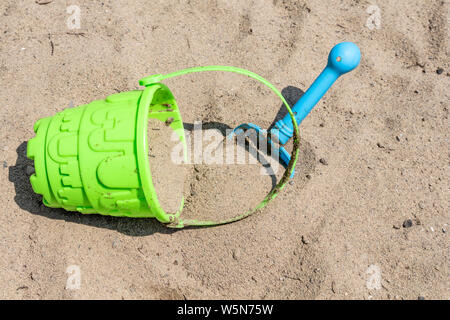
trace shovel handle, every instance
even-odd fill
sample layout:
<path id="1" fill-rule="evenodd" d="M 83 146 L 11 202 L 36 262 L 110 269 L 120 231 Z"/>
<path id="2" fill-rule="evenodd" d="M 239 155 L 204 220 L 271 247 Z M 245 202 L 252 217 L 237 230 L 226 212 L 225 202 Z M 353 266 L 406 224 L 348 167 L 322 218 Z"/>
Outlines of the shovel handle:
<path id="1" fill-rule="evenodd" d="M 328 62 L 325 68 L 308 89 L 295 104 L 292 109 L 298 125 L 303 121 L 317 103 L 340 76 L 355 69 L 359 64 L 361 56 L 361 52 L 357 45 L 351 42 L 342 42 L 333 47 L 328 56 Z M 278 137 L 278 142 L 282 145 L 286 144 L 289 139 L 293 136 L 293 122 L 288 114 L 281 120 L 277 121 L 271 132 L 272 137 Z"/>

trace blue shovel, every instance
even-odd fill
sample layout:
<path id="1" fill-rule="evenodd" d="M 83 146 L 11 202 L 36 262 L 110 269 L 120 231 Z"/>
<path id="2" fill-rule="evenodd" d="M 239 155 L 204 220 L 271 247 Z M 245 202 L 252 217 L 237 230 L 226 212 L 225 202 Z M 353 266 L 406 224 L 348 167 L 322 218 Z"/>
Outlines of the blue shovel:
<path id="1" fill-rule="evenodd" d="M 361 57 L 361 53 L 357 45 L 351 42 L 342 42 L 333 47 L 328 56 L 328 62 L 325 68 L 308 89 L 295 104 L 291 109 L 297 122 L 298 126 L 323 96 L 327 91 L 340 76 L 355 69 L 358 65 Z M 294 131 L 293 124 L 289 114 L 287 114 L 283 119 L 276 122 L 274 126 L 269 132 L 252 123 L 245 123 L 237 126 L 229 136 L 230 139 L 234 134 L 238 135 L 249 129 L 255 130 L 259 136 L 266 135 L 271 149 L 271 155 L 277 159 L 284 167 L 288 166 L 291 156 L 283 146 L 286 144 L 293 135 Z M 279 144 L 279 148 L 275 145 L 273 141 Z"/>

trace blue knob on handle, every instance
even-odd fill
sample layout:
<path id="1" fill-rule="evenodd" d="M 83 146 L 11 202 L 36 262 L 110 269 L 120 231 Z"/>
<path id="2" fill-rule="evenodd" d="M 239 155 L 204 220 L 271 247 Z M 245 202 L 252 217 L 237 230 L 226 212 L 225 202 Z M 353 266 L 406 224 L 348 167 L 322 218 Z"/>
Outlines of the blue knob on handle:
<path id="1" fill-rule="evenodd" d="M 351 42 L 342 42 L 333 47 L 329 54 L 327 66 L 292 108 L 297 123 L 300 124 L 307 115 L 337 79 L 340 76 L 355 69 L 359 64 L 361 56 L 361 52 L 357 45 Z M 282 145 L 286 144 L 289 139 L 293 136 L 293 122 L 288 114 L 281 120 L 277 121 L 274 127 L 271 131 L 271 136 Z"/>

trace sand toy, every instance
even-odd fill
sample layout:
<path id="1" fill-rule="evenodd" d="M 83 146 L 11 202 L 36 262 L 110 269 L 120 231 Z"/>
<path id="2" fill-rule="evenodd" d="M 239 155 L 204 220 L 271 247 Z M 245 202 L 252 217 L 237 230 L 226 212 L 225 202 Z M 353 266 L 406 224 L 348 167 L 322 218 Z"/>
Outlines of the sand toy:
<path id="1" fill-rule="evenodd" d="M 233 133 L 237 134 L 247 129 L 252 129 L 263 134 L 271 146 L 272 154 L 277 153 L 277 157 L 284 166 L 288 166 L 292 156 L 286 150 L 283 146 L 291 139 L 298 129 L 297 127 L 310 112 L 317 103 L 337 79 L 340 76 L 355 69 L 358 65 L 360 61 L 361 55 L 359 48 L 353 43 L 349 42 L 343 42 L 333 47 L 329 55 L 327 66 L 308 89 L 295 104 L 292 109 L 295 120 L 293 122 L 291 111 L 281 120 L 277 121 L 275 125 L 268 133 L 255 124 L 247 123 L 242 124 L 235 128 Z M 274 141 L 281 146 L 278 149 Z"/>
<path id="2" fill-rule="evenodd" d="M 43 195 L 43 202 L 46 206 L 84 213 L 97 213 L 106 215 L 138 218 L 153 217 L 170 227 L 179 228 L 187 226 L 209 226 L 230 223 L 247 217 L 263 207 L 280 192 L 293 174 L 299 151 L 299 136 L 298 125 L 306 116 L 339 76 L 354 69 L 359 63 L 361 53 L 355 44 L 348 42 L 337 44 L 330 52 L 327 66 L 311 86 L 291 109 L 284 97 L 273 85 L 259 75 L 243 69 L 226 66 L 211 66 L 191 68 L 164 75 L 158 74 L 141 79 L 139 83 L 146 89 L 113 94 L 104 100 L 94 101 L 88 104 L 64 110 L 51 117 L 40 119 L 33 125 L 36 136 L 28 142 L 27 156 L 34 161 L 35 172 L 30 178 L 34 192 Z M 179 209 L 172 213 L 165 212 L 159 203 L 152 179 L 152 175 L 148 159 L 148 148 L 152 141 L 147 141 L 147 124 L 150 119 L 156 119 L 165 123 L 176 132 L 180 141 L 185 144 L 185 138 L 182 119 L 176 100 L 167 86 L 160 82 L 165 79 L 190 73 L 204 71 L 226 71 L 245 75 L 259 81 L 268 87 L 282 100 L 288 112 L 285 118 L 277 122 L 273 129 L 267 132 L 254 124 L 242 124 L 234 130 L 233 135 L 251 129 L 265 136 L 271 147 L 271 153 L 277 155 L 285 168 L 285 172 L 279 182 L 255 208 L 226 220 L 216 221 L 182 219 L 183 200 Z M 293 137 L 293 148 L 290 155 L 283 146 Z"/>

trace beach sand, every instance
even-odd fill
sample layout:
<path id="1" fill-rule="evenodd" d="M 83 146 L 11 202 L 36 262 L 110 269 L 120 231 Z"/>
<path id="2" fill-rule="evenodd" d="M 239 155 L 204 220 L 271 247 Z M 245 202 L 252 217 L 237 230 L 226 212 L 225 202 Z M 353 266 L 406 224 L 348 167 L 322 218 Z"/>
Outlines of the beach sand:
<path id="1" fill-rule="evenodd" d="M 0 257 L 0 299 L 207 299 L 211 298 L 282 299 L 449 299 L 449 119 L 449 1 L 320 1 L 316 0 L 296 1 L 197 1 L 55 1 L 40 5 L 33 1 L 5 0 L 0 3 Z M 33 125 L 40 118 L 120 92 L 139 89 L 138 80 L 147 75 L 172 72 L 188 67 L 210 65 L 230 65 L 254 71 L 273 83 L 293 103 L 324 68 L 329 50 L 340 41 L 354 41 L 362 50 L 361 66 L 339 79 L 300 126 L 301 147 L 295 178 L 267 207 L 245 220 L 220 227 L 170 230 L 155 219 L 134 219 L 82 214 L 44 207 L 40 196 L 33 193 L 29 181 L 34 163 L 26 158 L 26 142 L 34 136 Z M 208 72 L 164 80 L 176 98 L 187 130 L 198 120 L 211 128 L 226 129 L 248 121 L 267 129 L 284 110 L 278 98 L 260 84 L 244 76 L 219 72 Z M 219 166 L 199 164 L 185 176 L 189 198 L 191 182 L 195 184 L 189 215 L 238 214 L 263 198 L 272 181 L 248 166 Z M 69 29 L 67 7 L 73 3 L 80 8 L 80 29 Z M 66 282 L 80 273 L 80 286 L 73 288 Z"/>

